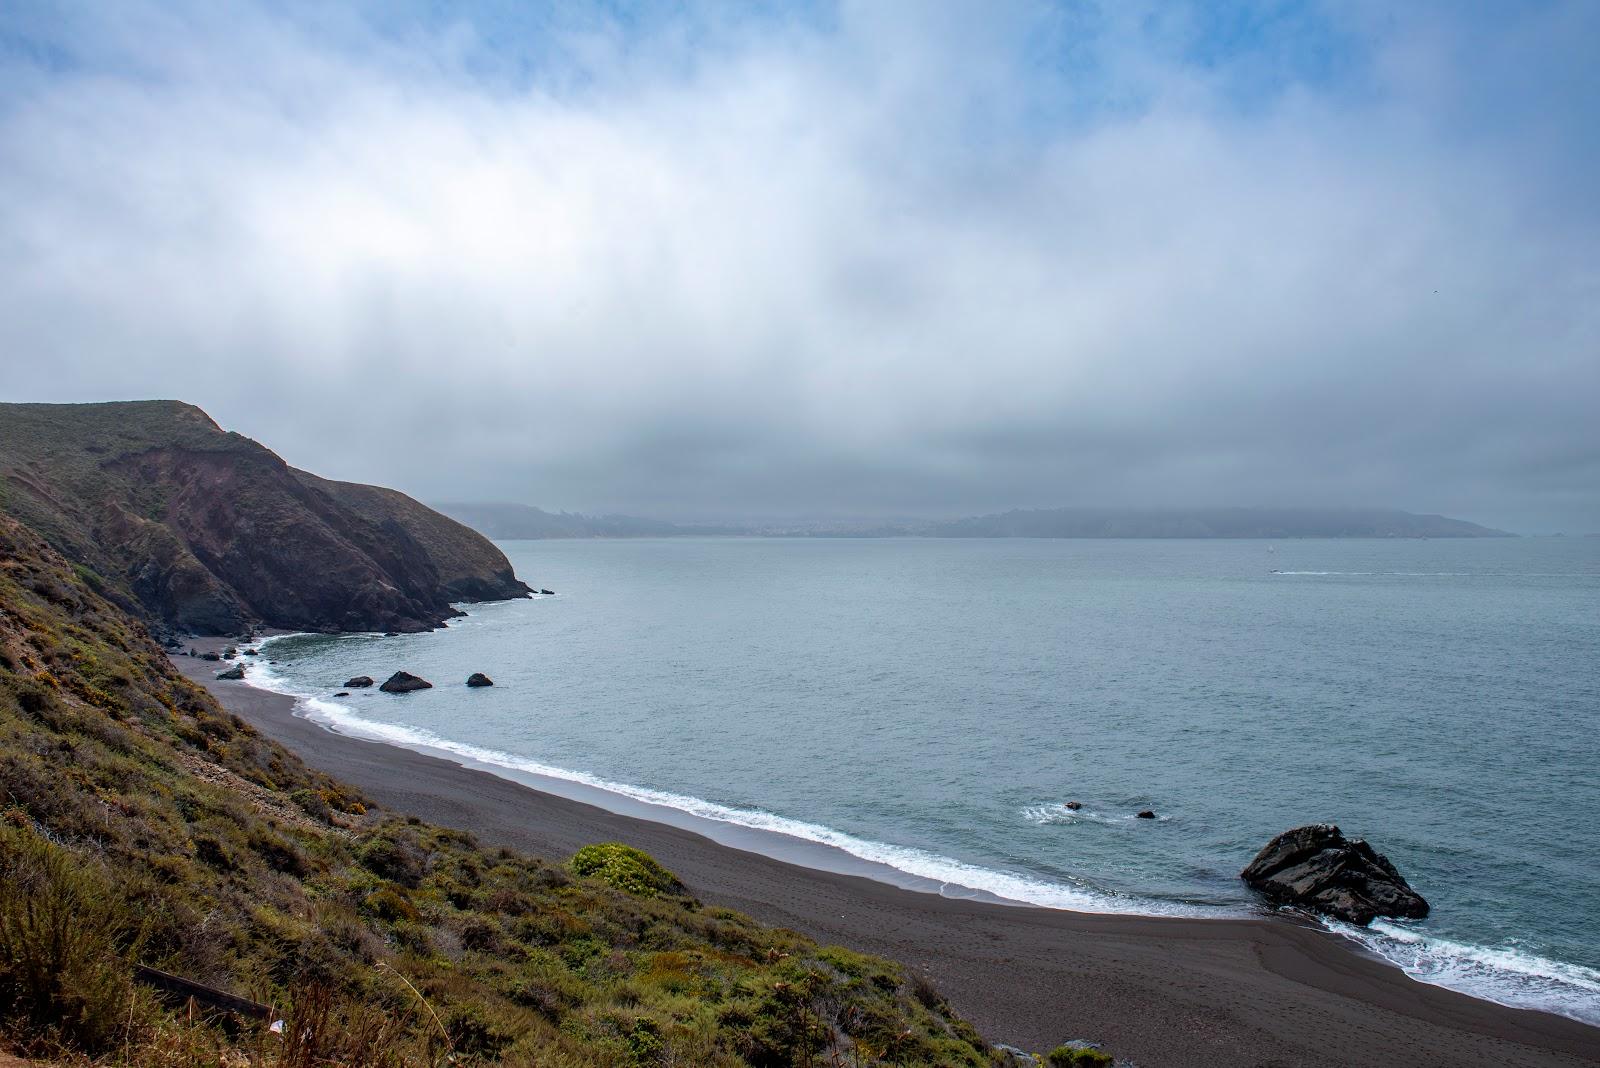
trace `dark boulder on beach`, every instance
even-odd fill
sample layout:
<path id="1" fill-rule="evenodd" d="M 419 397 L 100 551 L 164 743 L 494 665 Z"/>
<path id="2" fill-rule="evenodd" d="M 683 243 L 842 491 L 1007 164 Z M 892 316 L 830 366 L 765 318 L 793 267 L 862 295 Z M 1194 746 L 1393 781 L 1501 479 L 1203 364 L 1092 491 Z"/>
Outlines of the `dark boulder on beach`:
<path id="1" fill-rule="evenodd" d="M 245 670 L 243 665 L 237 665 L 229 669 L 217 673 L 216 678 L 220 680 L 229 680 L 233 681 L 242 680 L 245 676 Z"/>
<path id="2" fill-rule="evenodd" d="M 405 693 L 432 688 L 432 684 L 421 678 L 404 671 L 397 671 L 379 687 L 382 691 L 392 693 Z"/>
<path id="3" fill-rule="evenodd" d="M 208 651 L 200 654 L 200 658 L 205 661 L 217 662 L 222 659 L 221 655 L 214 651 Z"/>
<path id="4" fill-rule="evenodd" d="M 476 688 L 493 686 L 494 684 L 490 678 L 481 672 L 475 672 L 466 681 L 466 686 Z"/>
<path id="5" fill-rule="evenodd" d="M 1277 836 L 1241 871 L 1241 878 L 1251 887 L 1275 903 L 1298 906 L 1361 926 L 1379 917 L 1422 918 L 1428 915 L 1429 904 L 1411 888 L 1392 863 L 1363 840 L 1348 840 L 1335 824 L 1300 826 Z"/>
<path id="6" fill-rule="evenodd" d="M 363 675 L 350 678 L 344 685 L 349 688 L 364 688 L 374 685 L 374 679 L 368 676 Z"/>

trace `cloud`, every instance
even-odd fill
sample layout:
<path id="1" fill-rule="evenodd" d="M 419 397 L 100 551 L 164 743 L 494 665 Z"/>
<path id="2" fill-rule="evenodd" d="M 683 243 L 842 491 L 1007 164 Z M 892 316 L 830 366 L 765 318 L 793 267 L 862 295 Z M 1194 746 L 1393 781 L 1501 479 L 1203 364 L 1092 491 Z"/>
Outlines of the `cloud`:
<path id="1" fill-rule="evenodd" d="M 67 400 L 180 395 L 319 473 L 398 485 L 425 497 L 481 497 L 690 517 L 747 514 L 933 514 L 1063 503 L 1366 503 L 1449 511 L 1496 523 L 1599 526 L 1600 221 L 1583 177 L 1596 158 L 1592 65 L 1579 61 L 1600 20 L 1588 4 L 1550 4 L 1504 22 L 1471 21 L 1423 5 L 1402 16 L 1313 6 L 1153 7 L 844 4 L 817 9 L 651 14 L 572 6 L 531 21 L 512 7 L 459 21 L 390 9 L 117 4 L 70 13 L 23 9 L 0 34 L 0 338 L 8 397 Z"/>

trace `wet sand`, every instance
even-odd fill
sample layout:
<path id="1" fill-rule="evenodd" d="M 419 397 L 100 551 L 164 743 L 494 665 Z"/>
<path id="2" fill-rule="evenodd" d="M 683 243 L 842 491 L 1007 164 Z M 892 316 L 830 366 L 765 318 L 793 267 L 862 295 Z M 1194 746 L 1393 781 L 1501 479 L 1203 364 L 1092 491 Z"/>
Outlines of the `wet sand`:
<path id="1" fill-rule="evenodd" d="M 312 765 L 358 788 L 385 807 L 474 833 L 485 842 L 560 860 L 590 841 L 621 840 L 645 849 L 675 871 L 700 898 L 835 943 L 899 960 L 925 973 L 989 1040 L 1043 1051 L 1068 1038 L 1090 1038 L 1143 1068 L 1244 1066 L 1600 1066 L 1600 1030 L 1558 1016 L 1503 1007 L 1419 982 L 1319 928 L 1277 916 L 1234 920 L 1105 916 L 950 899 L 855 876 L 819 871 L 722 845 L 685 828 L 624 816 L 411 750 L 336 734 L 295 714 L 293 699 L 239 683 L 215 681 L 216 663 L 176 656 L 178 669 L 210 688 L 227 707 Z"/>

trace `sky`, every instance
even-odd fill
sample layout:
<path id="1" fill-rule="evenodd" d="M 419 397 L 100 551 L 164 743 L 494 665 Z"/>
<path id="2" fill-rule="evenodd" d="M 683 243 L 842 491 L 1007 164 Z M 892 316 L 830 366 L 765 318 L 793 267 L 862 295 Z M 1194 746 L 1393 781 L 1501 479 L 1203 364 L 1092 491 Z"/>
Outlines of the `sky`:
<path id="1" fill-rule="evenodd" d="M 1097 3 L 440 4 L 19 2 L 0 7 L 0 400 L 73 401 L 176 396 L 324 476 L 391 485 L 430 501 L 493 500 L 687 520 L 816 517 L 935 517 L 1051 506 L 1352 505 L 1439 512 L 1520 531 L 1600 531 L 1600 67 L 1600 3 Z"/>

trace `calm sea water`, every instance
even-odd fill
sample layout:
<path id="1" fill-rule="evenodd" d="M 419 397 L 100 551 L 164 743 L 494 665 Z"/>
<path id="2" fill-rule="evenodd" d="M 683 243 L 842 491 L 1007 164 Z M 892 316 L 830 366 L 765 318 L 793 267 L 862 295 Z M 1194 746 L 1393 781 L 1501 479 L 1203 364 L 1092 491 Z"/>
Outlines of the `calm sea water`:
<path id="1" fill-rule="evenodd" d="M 1303 822 L 1332 821 L 1387 853 L 1435 908 L 1423 924 L 1381 924 L 1364 942 L 1418 976 L 1508 1003 L 1539 1006 L 1600 1023 L 1600 540 L 1181 542 L 986 540 L 665 539 L 504 543 L 518 573 L 558 595 L 470 609 L 472 615 L 433 635 L 277 638 L 268 685 L 318 699 L 305 707 L 336 726 L 598 784 L 706 816 L 824 842 L 936 881 L 1054 907 L 1150 912 L 1237 912 L 1254 907 L 1236 872 L 1275 833 Z M 383 676 L 400 667 L 434 680 L 437 688 L 420 694 L 329 696 L 351 674 Z M 467 690 L 461 682 L 478 669 L 495 678 L 494 689 Z"/>

